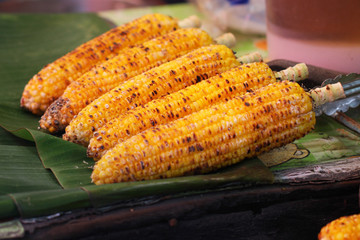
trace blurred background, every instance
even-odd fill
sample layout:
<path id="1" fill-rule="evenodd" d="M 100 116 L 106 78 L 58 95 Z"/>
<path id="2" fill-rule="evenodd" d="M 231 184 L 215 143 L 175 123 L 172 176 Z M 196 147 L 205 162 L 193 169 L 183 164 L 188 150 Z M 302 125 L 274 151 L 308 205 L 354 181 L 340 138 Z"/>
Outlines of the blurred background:
<path id="1" fill-rule="evenodd" d="M 245 53 L 252 48 L 246 47 L 254 43 L 256 50 L 261 50 L 267 60 L 278 59 L 284 59 L 311 64 L 322 67 L 343 72 L 351 72 L 360 73 L 360 0 L 341 1 L 337 0 L 254 0 L 0 0 L 0 13 L 49 13 L 96 12 L 117 24 L 129 21 L 135 17 L 129 9 L 139 9 L 149 7 L 154 11 L 159 11 L 159 6 L 166 6 L 166 14 L 173 15 L 199 13 L 203 19 L 202 28 L 207 31 L 213 36 L 218 36 L 227 31 L 242 33 L 236 35 L 239 44 L 236 49 L 241 49 Z M 191 3 L 185 8 L 169 6 L 179 6 L 179 3 Z"/>
<path id="2" fill-rule="evenodd" d="M 29 12 L 44 13 L 48 13 L 83 12 L 93 12 L 111 10 L 130 8 L 138 7 L 153 6 L 168 4 L 187 2 L 184 0 L 0 0 L 0 12 L 6 13 L 4 12 L 13 13 L 17 12 L 24 13 Z"/>

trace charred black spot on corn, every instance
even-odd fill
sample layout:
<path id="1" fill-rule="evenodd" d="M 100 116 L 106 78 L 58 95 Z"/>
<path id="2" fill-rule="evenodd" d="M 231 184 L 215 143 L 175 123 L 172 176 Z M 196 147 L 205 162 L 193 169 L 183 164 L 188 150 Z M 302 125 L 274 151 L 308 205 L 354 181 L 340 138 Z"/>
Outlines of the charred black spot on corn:
<path id="1" fill-rule="evenodd" d="M 219 103 L 169 123 L 145 130 L 141 134 L 152 140 L 152 150 L 148 151 L 147 147 L 142 148 L 137 142 L 141 142 L 143 138 L 139 135 L 135 135 L 125 141 L 118 144 L 110 150 L 96 163 L 92 177 L 94 183 L 99 184 L 121 181 L 154 179 L 162 177 L 169 177 L 208 172 L 237 162 L 247 157 L 255 156 L 260 153 L 282 145 L 301 137 L 312 129 L 315 123 L 315 119 L 311 99 L 297 83 L 275 83 L 256 90 L 252 93 L 247 93 L 241 97 L 235 97 L 228 101 Z M 135 152 L 135 146 L 140 147 L 140 152 L 147 152 L 136 161 L 142 161 L 145 167 L 142 171 L 134 171 L 118 156 L 128 153 Z M 102 169 L 114 169 L 112 176 L 104 175 Z M 298 107 L 298 111 L 289 111 L 293 106 Z M 246 106 L 244 102 L 249 103 L 250 108 Z M 289 92 L 285 96 L 282 91 Z M 260 96 L 263 101 L 257 101 Z M 119 176 L 116 172 L 123 172 Z M 248 126 L 254 126 L 254 130 Z M 155 167 L 148 168 L 147 165 Z"/>
<path id="2" fill-rule="evenodd" d="M 123 121 L 130 122 L 130 118 L 141 113 L 147 113 L 142 117 L 156 119 L 158 124 L 165 123 L 184 116 L 220 101 L 229 101 L 233 96 L 242 94 L 246 92 L 252 92 L 248 89 L 254 89 L 276 81 L 270 68 L 264 63 L 254 63 L 247 65 L 251 67 L 244 68 L 240 67 L 234 68 L 229 71 L 213 77 L 194 85 L 187 87 L 187 88 L 159 99 L 132 111 L 127 114 L 125 118 L 120 117 Z M 131 123 L 131 126 L 124 122 L 120 122 L 120 120 L 114 119 L 115 126 L 108 128 L 104 126 L 105 131 L 111 130 L 117 132 L 124 140 L 140 131 L 152 126 L 146 122 L 141 122 L 142 124 L 137 126 Z M 131 133 L 125 137 L 121 135 L 122 129 L 131 129 Z M 270 111 L 269 106 L 264 106 L 265 110 L 261 109 L 260 112 Z M 116 139 L 107 139 L 107 142 L 116 142 Z M 257 79 L 261 79 L 261 85 L 257 85 Z M 211 86 L 216 86 L 217 91 L 212 90 Z M 96 148 L 93 141 L 89 146 Z M 249 71 L 252 77 L 248 79 Z M 256 115 L 252 117 L 256 120 Z M 233 91 L 229 90 L 230 87 Z M 241 98 L 243 102 L 245 100 Z M 124 127 L 119 127 L 124 125 Z"/>

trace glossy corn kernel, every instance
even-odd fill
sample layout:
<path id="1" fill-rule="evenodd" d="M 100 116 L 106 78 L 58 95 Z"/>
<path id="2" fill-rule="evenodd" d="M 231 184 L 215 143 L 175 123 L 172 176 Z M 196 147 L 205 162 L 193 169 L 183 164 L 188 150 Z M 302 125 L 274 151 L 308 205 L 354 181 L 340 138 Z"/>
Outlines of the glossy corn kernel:
<path id="1" fill-rule="evenodd" d="M 95 67 L 70 84 L 56 101 L 52 103 L 40 120 L 40 128 L 47 129 L 50 133 L 63 131 L 75 115 L 79 113 L 83 108 L 99 97 L 126 80 L 161 64 L 172 60 L 202 46 L 206 46 L 214 43 L 211 37 L 204 31 L 197 28 L 189 28 L 185 29 L 181 29 L 148 41 L 135 47 L 123 49 L 117 56 Z"/>
<path id="2" fill-rule="evenodd" d="M 344 216 L 334 220 L 323 227 L 318 235 L 318 239 L 321 240 L 356 240 L 360 239 L 360 214 L 356 214 L 348 216 Z"/>
<path id="3" fill-rule="evenodd" d="M 211 45 L 199 48 L 181 57 L 169 62 L 165 63 L 142 74 L 136 76 L 121 84 L 94 101 L 82 110 L 70 123 L 66 128 L 63 139 L 87 146 L 94 132 L 107 122 L 124 112 L 129 110 L 165 95 L 179 90 L 208 78 L 237 66 L 240 64 L 237 60 L 232 50 L 224 45 Z"/>
<path id="4" fill-rule="evenodd" d="M 126 112 L 120 115 L 102 126 L 99 130 L 94 133 L 94 137 L 90 141 L 88 148 L 88 157 L 99 158 L 110 148 L 132 136 L 146 129 L 156 125 L 166 123 L 185 116 L 225 99 L 229 99 L 238 94 L 243 94 L 248 90 L 260 87 L 276 81 L 275 77 L 272 71 L 266 63 L 261 62 L 242 65 L 186 88 L 152 101 L 144 105 Z"/>
<path id="5" fill-rule="evenodd" d="M 178 22 L 171 17 L 160 14 L 149 14 L 115 28 L 81 45 L 72 51 L 41 69 L 37 74 L 33 76 L 25 87 L 20 102 L 21 107 L 25 108 L 35 114 L 42 114 L 52 102 L 58 98 L 69 84 L 97 64 L 116 55 L 119 51 L 125 47 L 143 42 L 152 38 L 179 28 Z"/>
<path id="6" fill-rule="evenodd" d="M 245 158 L 252 157 L 264 152 L 291 142 L 303 136 L 314 128 L 315 120 L 315 115 L 312 109 L 312 101 L 308 94 L 296 83 L 285 81 L 271 84 L 267 86 L 209 107 L 169 123 L 150 128 L 118 144 L 107 152 L 95 165 L 91 176 L 94 183 L 99 184 L 165 178 L 201 173 L 206 173 L 239 162 Z"/>
<path id="7" fill-rule="evenodd" d="M 305 79 L 308 75 L 303 73 L 307 70 L 306 65 L 300 64 L 280 72 L 273 72 L 267 64 L 263 62 L 254 62 L 237 67 L 191 86 L 150 102 L 144 105 L 128 111 L 120 115 L 102 126 L 99 130 L 94 133 L 94 137 L 90 141 L 87 152 L 89 157 L 96 159 L 100 158 L 105 152 L 117 144 L 146 129 L 161 124 L 166 123 L 185 116 L 214 104 L 231 98 L 237 95 L 243 94 L 247 91 L 256 89 L 277 81 L 276 76 L 280 75 L 280 79 L 295 80 L 299 81 Z"/>

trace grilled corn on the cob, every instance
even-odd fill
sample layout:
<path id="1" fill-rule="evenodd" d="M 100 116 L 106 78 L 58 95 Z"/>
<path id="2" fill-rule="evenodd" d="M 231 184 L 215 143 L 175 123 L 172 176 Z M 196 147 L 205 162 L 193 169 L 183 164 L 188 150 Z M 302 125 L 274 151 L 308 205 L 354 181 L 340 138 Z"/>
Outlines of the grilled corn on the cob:
<path id="1" fill-rule="evenodd" d="M 94 132 L 105 123 L 120 114 L 162 96 L 179 90 L 237 66 L 240 64 L 232 50 L 224 45 L 212 45 L 199 48 L 183 56 L 154 68 L 142 74 L 136 76 L 121 84 L 94 101 L 82 110 L 70 123 L 66 128 L 63 139 L 88 146 L 87 145 Z"/>
<path id="2" fill-rule="evenodd" d="M 298 84 L 293 82 L 284 81 L 275 83 L 209 107 L 169 123 L 160 125 L 146 130 L 118 144 L 107 152 L 95 165 L 91 176 L 94 183 L 98 184 L 166 178 L 198 173 L 204 173 L 237 163 L 245 158 L 250 157 L 291 142 L 303 136 L 314 128 L 315 120 L 311 98 Z"/>
<path id="3" fill-rule="evenodd" d="M 321 240 L 356 240 L 360 239 L 360 214 L 356 214 L 348 216 L 344 216 L 334 220 L 323 227 L 318 235 L 318 239 Z"/>
<path id="4" fill-rule="evenodd" d="M 202 46 L 206 46 L 215 43 L 209 35 L 204 31 L 197 28 L 189 28 L 185 29 L 181 29 L 148 41 L 135 47 L 123 49 L 118 55 L 95 67 L 70 84 L 59 98 L 52 103 L 40 120 L 40 128 L 47 129 L 50 133 L 63 131 L 75 115 L 79 113 L 83 108 L 94 100 L 126 80 L 161 64 L 172 60 Z M 230 47 L 236 42 L 232 34 L 225 34 L 215 41 L 217 43 L 224 44 Z"/>
<path id="5" fill-rule="evenodd" d="M 128 23 L 115 28 L 81 45 L 67 54 L 53 62 L 47 65 L 35 75 L 32 78 L 25 87 L 20 102 L 21 106 L 35 114 L 42 114 L 51 103 L 60 96 L 68 85 L 94 66 L 99 63 L 116 55 L 122 49 L 128 46 L 137 44 L 179 28 L 178 21 L 171 17 L 160 14 L 149 14 L 141 17 Z M 192 21 L 186 21 L 187 23 Z"/>
<path id="6" fill-rule="evenodd" d="M 144 105 L 128 111 L 122 114 L 105 124 L 94 133 L 94 137 L 90 141 L 88 148 L 88 156 L 97 159 L 101 157 L 106 151 L 117 144 L 146 129 L 156 125 L 166 123 L 185 116 L 204 108 L 212 104 L 229 99 L 237 95 L 243 94 L 251 89 L 256 89 L 277 81 L 276 75 L 285 80 L 299 80 L 307 78 L 308 74 L 306 65 L 300 64 L 283 71 L 274 73 L 266 63 L 262 62 L 255 62 L 236 67 L 230 70 L 173 93 L 152 101 Z"/>

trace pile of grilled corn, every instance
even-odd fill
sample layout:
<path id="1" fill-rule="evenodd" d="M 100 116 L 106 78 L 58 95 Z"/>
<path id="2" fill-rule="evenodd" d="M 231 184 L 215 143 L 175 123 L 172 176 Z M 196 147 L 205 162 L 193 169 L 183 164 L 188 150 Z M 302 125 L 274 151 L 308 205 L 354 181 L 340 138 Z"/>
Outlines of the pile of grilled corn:
<path id="1" fill-rule="evenodd" d="M 234 41 L 231 34 L 223 38 L 213 39 L 199 27 L 198 20 L 188 19 L 180 22 L 170 17 L 159 14 L 149 14 L 112 30 L 90 41 L 45 67 L 29 81 L 24 90 L 20 105 L 35 114 L 43 114 L 40 120 L 40 127 L 52 133 L 64 132 L 63 139 L 87 146 L 88 156 L 97 161 L 91 176 L 93 183 L 99 184 L 162 178 L 198 173 L 205 173 L 237 162 L 291 142 L 303 136 L 313 129 L 315 122 L 314 105 L 329 100 L 325 92 L 331 92 L 330 97 L 341 97 L 341 90 L 328 88 L 307 93 L 295 81 L 307 78 L 307 67 L 303 64 L 278 72 L 273 72 L 257 53 L 239 57 L 230 48 Z"/>

